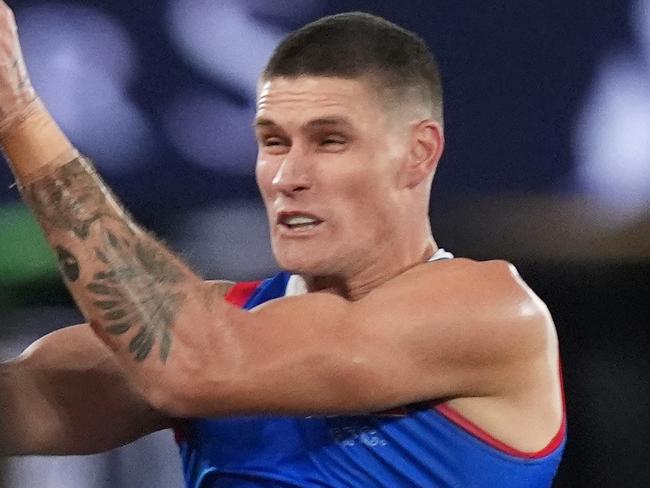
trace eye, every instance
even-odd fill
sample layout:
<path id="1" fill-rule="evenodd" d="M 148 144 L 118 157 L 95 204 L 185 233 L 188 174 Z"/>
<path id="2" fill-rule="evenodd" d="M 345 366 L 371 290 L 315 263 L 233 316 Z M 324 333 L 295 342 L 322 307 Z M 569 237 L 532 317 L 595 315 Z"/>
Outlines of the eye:
<path id="1" fill-rule="evenodd" d="M 274 154 L 285 152 L 289 146 L 288 142 L 282 138 L 278 137 L 268 137 L 261 140 L 261 144 L 267 152 Z"/>
<path id="2" fill-rule="evenodd" d="M 263 141 L 265 146 L 270 147 L 281 145 L 284 143 L 278 138 L 268 138 Z"/>
<path id="3" fill-rule="evenodd" d="M 324 149 L 330 151 L 338 151 L 344 149 L 347 142 L 345 138 L 338 136 L 329 136 L 321 139 L 320 146 Z"/>

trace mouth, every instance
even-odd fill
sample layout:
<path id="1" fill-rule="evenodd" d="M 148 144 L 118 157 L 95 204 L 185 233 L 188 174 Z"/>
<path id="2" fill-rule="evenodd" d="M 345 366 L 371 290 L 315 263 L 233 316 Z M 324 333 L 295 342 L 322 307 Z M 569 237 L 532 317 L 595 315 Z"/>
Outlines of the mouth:
<path id="1" fill-rule="evenodd" d="M 294 212 L 279 212 L 276 223 L 279 227 L 285 231 L 293 234 L 306 233 L 315 229 L 323 223 L 324 221 L 315 215 L 303 212 L 296 211 Z"/>

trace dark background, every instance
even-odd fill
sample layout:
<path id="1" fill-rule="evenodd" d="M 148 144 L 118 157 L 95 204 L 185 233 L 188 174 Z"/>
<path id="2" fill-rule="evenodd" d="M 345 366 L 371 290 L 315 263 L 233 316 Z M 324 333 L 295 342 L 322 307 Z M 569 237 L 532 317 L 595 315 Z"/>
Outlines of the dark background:
<path id="1" fill-rule="evenodd" d="M 650 454 L 648 372 L 650 241 L 650 1 L 521 1 L 517 2 L 441 1 L 230 1 L 186 0 L 135 3 L 124 0 L 51 2 L 13 1 L 26 58 L 36 88 L 73 141 L 92 158 L 137 220 L 158 234 L 208 278 L 257 279 L 275 271 L 253 175 L 255 150 L 250 129 L 256 68 L 282 34 L 324 14 L 360 9 L 381 15 L 420 34 L 435 51 L 442 69 L 445 91 L 446 150 L 436 178 L 431 209 L 432 226 L 438 243 L 460 256 L 509 259 L 550 308 L 557 325 L 564 368 L 569 439 L 555 487 L 647 487 Z M 0 329 L 5 338 L 4 360 L 43 333 L 79 320 L 35 224 L 19 200 L 8 169 L 0 167 Z M 114 473 L 94 480 L 92 486 L 145 486 L 117 454 L 88 458 L 98 470 Z M 11 486 L 57 486 L 55 479 L 32 474 L 52 469 L 28 462 L 12 468 Z M 218 34 L 243 18 L 246 22 L 224 41 Z"/>

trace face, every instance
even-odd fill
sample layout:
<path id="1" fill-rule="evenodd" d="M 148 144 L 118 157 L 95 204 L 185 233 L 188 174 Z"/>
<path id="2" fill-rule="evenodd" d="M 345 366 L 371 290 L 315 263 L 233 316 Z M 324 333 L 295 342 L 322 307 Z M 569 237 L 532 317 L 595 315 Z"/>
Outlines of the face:
<path id="1" fill-rule="evenodd" d="M 378 259 L 393 237 L 398 218 L 399 171 L 408 149 L 407 137 L 395 128 L 390 114 L 377 100 L 377 93 L 368 82 L 326 77 L 301 77 L 297 78 L 274 78 L 263 83 L 260 88 L 255 125 L 259 149 L 256 170 L 257 181 L 267 210 L 273 251 L 279 266 L 294 273 L 347 276 L 358 272 Z"/>

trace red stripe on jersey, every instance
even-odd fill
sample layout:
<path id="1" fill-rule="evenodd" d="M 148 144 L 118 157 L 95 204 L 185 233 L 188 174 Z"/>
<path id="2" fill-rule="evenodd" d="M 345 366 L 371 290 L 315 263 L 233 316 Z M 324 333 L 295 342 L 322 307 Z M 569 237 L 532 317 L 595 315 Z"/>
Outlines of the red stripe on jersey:
<path id="1" fill-rule="evenodd" d="M 564 437 L 566 423 L 564 417 L 559 430 L 546 447 L 536 452 L 527 452 L 516 449 L 495 438 L 462 415 L 447 405 L 438 405 L 433 407 L 442 415 L 461 428 L 487 444 L 509 455 L 521 458 L 530 459 L 540 458 L 546 456 L 559 447 Z"/>
<path id="2" fill-rule="evenodd" d="M 448 405 L 442 404 L 433 406 L 439 413 L 464 430 L 496 449 L 512 456 L 527 459 L 534 459 L 543 457 L 549 455 L 560 446 L 564 438 L 566 431 L 566 417 L 565 398 L 561 362 L 559 360 L 559 372 L 562 407 L 562 420 L 559 430 L 544 448 L 535 452 L 527 452 L 516 449 L 495 438 Z"/>
<path id="3" fill-rule="evenodd" d="M 262 281 L 254 281 L 250 282 L 238 282 L 229 289 L 224 298 L 230 303 L 239 307 L 243 307 Z"/>

